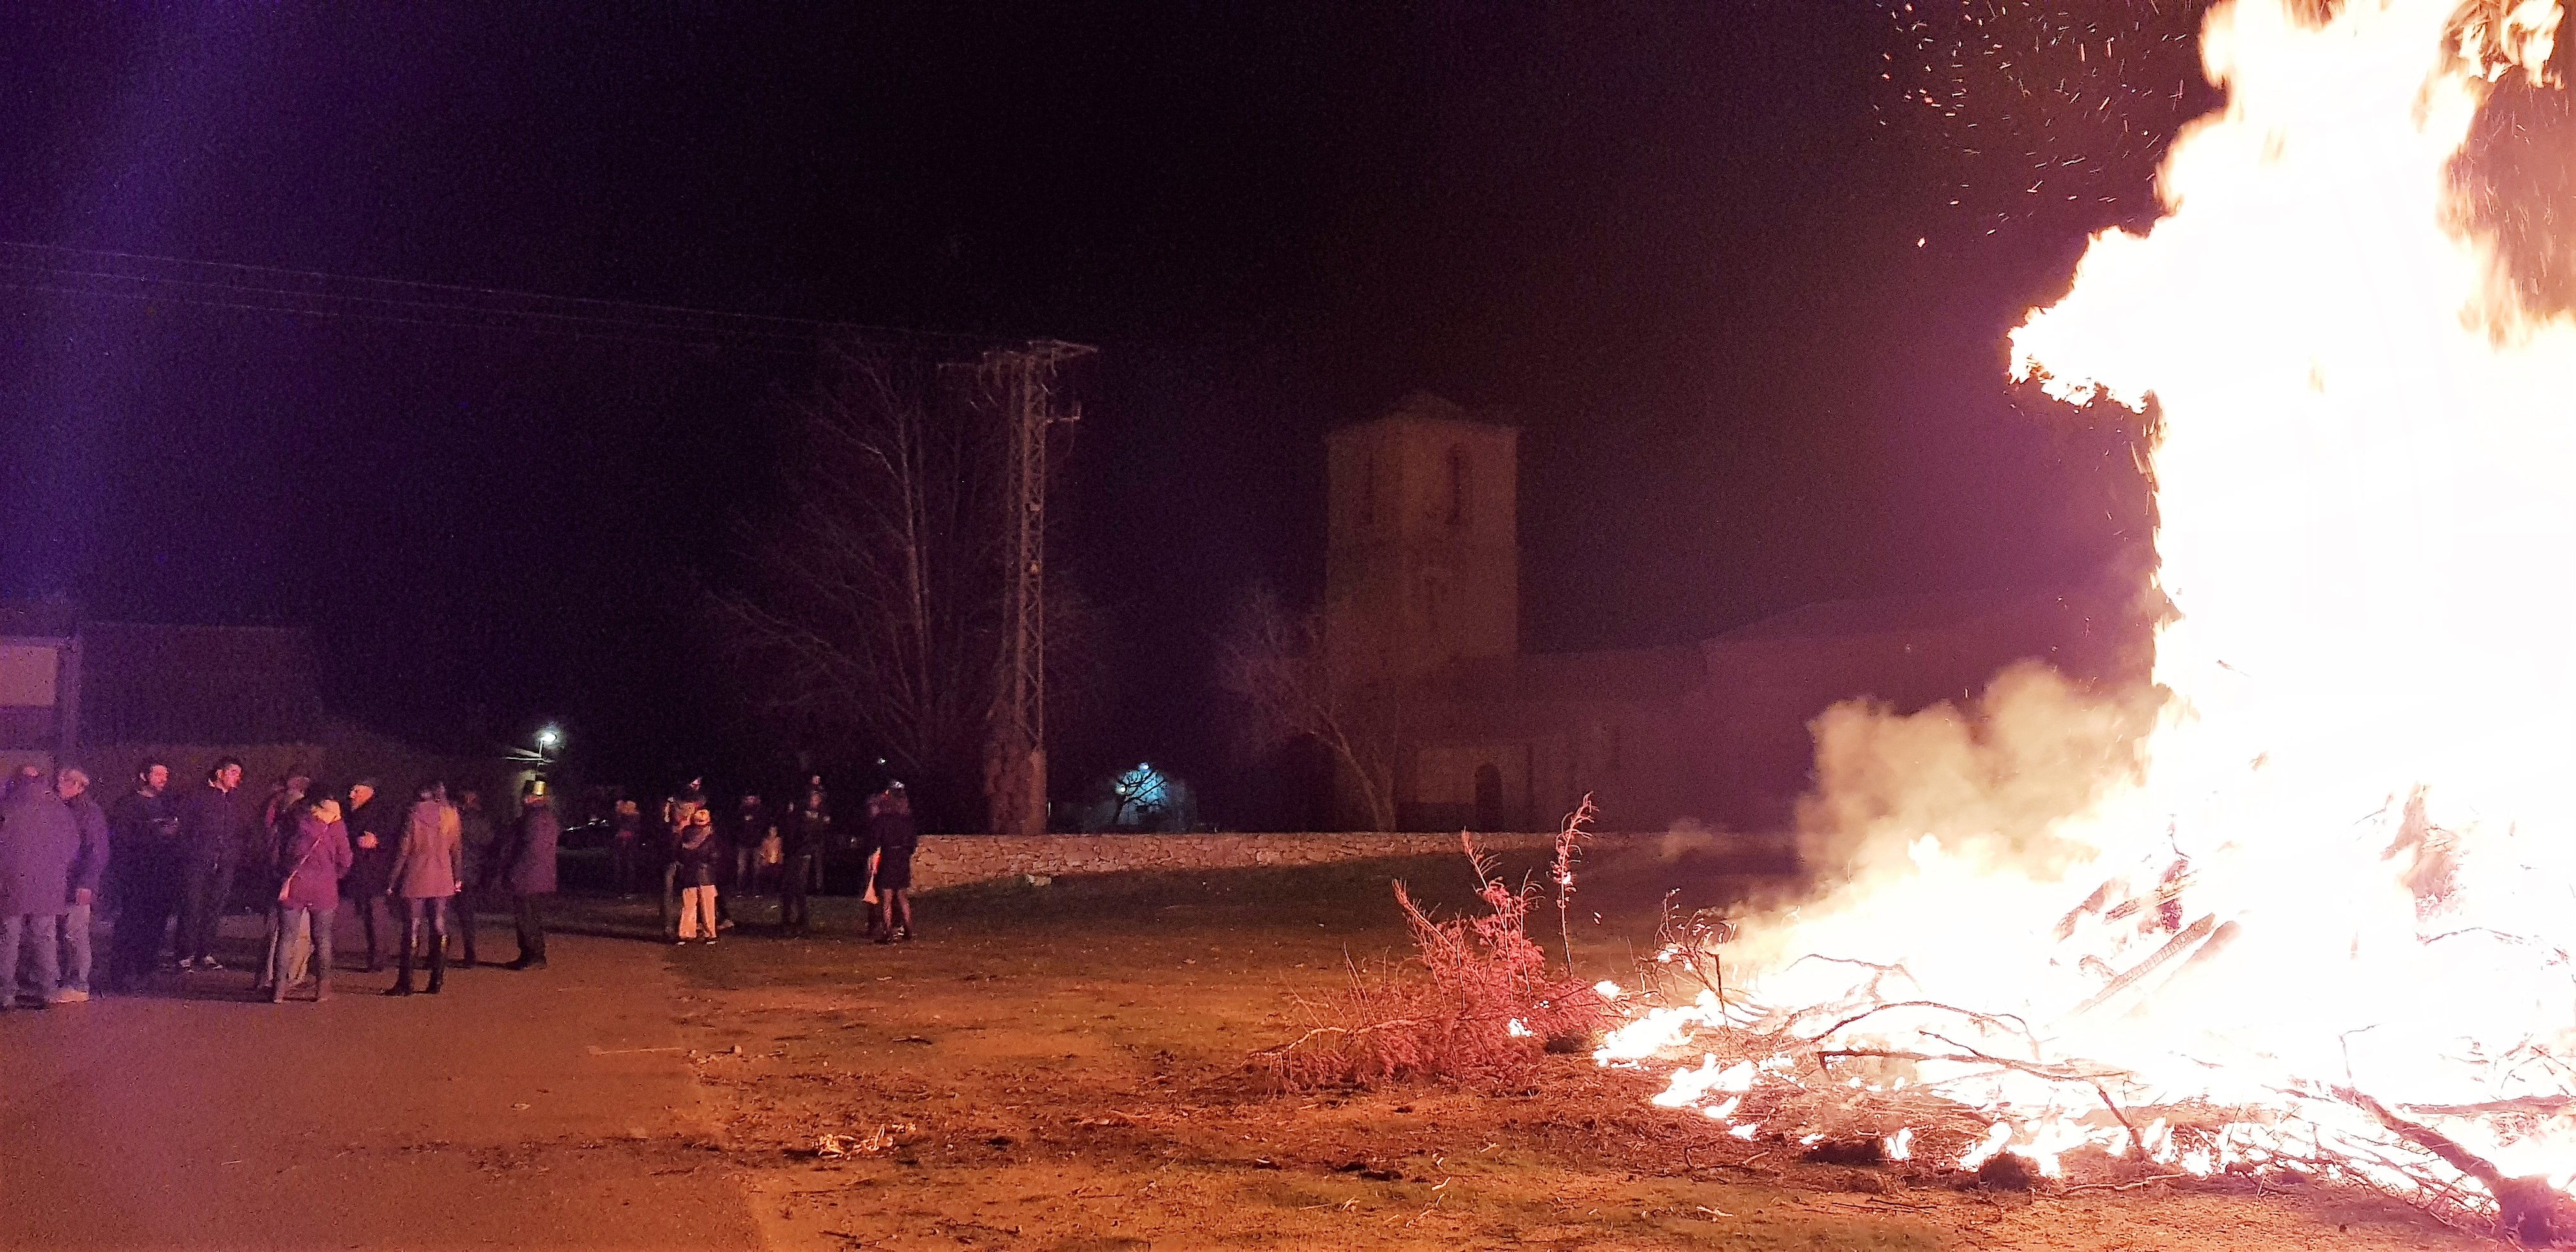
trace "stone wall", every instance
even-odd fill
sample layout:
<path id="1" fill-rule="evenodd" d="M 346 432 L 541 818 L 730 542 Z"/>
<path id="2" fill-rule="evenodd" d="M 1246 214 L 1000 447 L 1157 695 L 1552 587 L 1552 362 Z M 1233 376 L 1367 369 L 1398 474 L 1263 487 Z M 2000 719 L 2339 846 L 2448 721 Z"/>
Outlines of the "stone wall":
<path id="1" fill-rule="evenodd" d="M 915 887 L 925 890 L 1019 877 L 1149 870 L 1192 870 L 1304 865 L 1387 857 L 1458 855 L 1461 848 L 1456 834 L 1402 833 L 1130 834 L 1020 836 L 967 835 L 923 837 L 915 861 Z M 1745 841 L 1732 835 L 1596 835 L 1595 851 L 1637 846 L 1671 850 L 1677 841 L 1719 850 L 1747 851 Z M 1553 833 L 1477 835 L 1478 848 L 1498 852 L 1533 852 L 1552 846 Z"/>

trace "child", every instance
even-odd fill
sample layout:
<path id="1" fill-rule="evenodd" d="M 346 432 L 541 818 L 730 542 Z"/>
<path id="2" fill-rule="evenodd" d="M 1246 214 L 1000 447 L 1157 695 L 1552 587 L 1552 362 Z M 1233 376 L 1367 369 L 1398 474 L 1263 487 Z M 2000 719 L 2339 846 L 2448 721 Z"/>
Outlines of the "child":
<path id="1" fill-rule="evenodd" d="M 717 852 L 711 813 L 701 806 L 691 813 L 688 825 L 682 829 L 675 856 L 675 878 L 680 898 L 680 913 L 676 943 L 684 944 L 703 933 L 703 941 L 710 945 L 717 943 L 715 867 Z"/>

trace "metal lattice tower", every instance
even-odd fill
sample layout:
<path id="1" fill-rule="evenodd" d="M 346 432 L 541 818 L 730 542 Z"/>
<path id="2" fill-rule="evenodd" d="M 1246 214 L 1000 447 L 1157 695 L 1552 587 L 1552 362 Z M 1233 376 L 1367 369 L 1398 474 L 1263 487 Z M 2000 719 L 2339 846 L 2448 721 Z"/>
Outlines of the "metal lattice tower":
<path id="1" fill-rule="evenodd" d="M 1043 833 L 1046 818 L 1045 701 L 1045 513 L 1049 482 L 1048 435 L 1055 425 L 1079 420 L 1079 408 L 1062 395 L 1056 382 L 1059 368 L 1096 352 L 1088 346 L 1048 340 L 986 352 L 979 363 L 984 393 L 1007 428 L 1006 547 L 1010 568 L 1005 590 L 1006 630 L 987 765 L 987 788 L 995 833 Z"/>

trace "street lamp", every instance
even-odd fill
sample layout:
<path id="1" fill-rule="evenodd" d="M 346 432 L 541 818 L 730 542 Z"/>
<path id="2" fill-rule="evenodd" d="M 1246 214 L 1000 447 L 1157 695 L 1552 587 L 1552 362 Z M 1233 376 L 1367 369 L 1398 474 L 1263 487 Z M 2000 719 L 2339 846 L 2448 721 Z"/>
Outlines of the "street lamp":
<path id="1" fill-rule="evenodd" d="M 558 726 L 550 724 L 540 729 L 536 734 L 535 739 L 541 761 L 551 760 L 562 744 L 562 733 Z"/>

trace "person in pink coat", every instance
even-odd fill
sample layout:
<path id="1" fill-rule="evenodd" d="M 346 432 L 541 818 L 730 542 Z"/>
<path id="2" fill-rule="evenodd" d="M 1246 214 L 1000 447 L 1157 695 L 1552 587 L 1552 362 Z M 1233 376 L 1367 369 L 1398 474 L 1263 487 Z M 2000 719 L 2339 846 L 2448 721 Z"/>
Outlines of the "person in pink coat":
<path id="1" fill-rule="evenodd" d="M 441 991 L 446 964 L 447 904 L 461 889 L 461 816 L 447 801 L 444 783 L 425 783 L 407 817 L 391 871 L 388 893 L 403 902 L 403 944 L 399 957 L 398 980 L 385 995 L 411 996 L 416 957 L 423 951 L 424 921 L 427 925 L 428 981 L 424 991 L 433 995 Z"/>
<path id="2" fill-rule="evenodd" d="M 281 850 L 280 869 L 284 876 L 277 902 L 281 934 L 292 934 L 301 926 L 310 930 L 315 1001 L 327 1000 L 333 952 L 333 929 L 339 897 L 339 883 L 353 865 L 354 854 L 337 798 L 326 795 L 306 799 L 290 812 L 290 833 Z M 284 1002 L 289 983 L 288 944 L 280 943 L 272 951 L 271 1002 Z"/>

